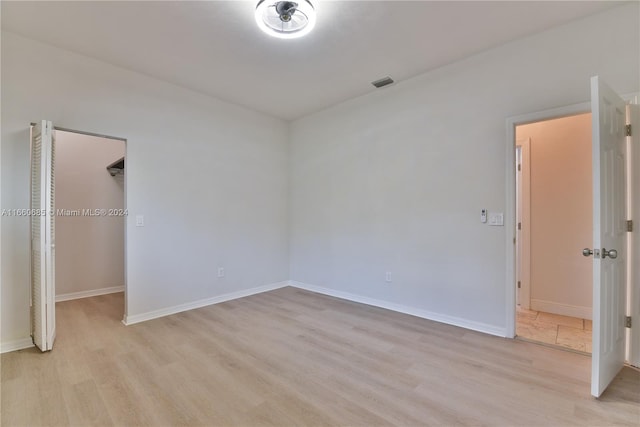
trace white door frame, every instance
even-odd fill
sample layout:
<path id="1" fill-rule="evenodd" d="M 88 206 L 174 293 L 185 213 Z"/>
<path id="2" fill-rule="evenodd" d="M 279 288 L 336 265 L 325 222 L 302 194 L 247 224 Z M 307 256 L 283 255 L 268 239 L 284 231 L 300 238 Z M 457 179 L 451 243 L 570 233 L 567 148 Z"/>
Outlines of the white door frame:
<path id="1" fill-rule="evenodd" d="M 517 278 L 521 285 L 517 293 L 519 297 L 519 304 L 524 309 L 530 309 L 531 294 L 530 277 L 530 227 L 531 223 L 530 206 L 530 138 L 524 138 L 515 142 L 515 146 L 520 148 L 520 178 L 517 193 L 516 201 L 519 205 L 520 212 L 516 222 L 520 222 L 521 225 L 520 230 L 516 230 L 520 238 L 516 240 L 517 248 L 517 257 L 516 264 L 519 260 L 519 273 Z"/>
<path id="2" fill-rule="evenodd" d="M 515 241 L 516 235 L 516 191 L 515 184 L 516 176 L 515 166 L 516 126 L 542 121 L 577 115 L 591 112 L 591 102 L 586 102 L 562 107 L 506 118 L 506 198 L 505 215 L 506 275 L 506 333 L 507 338 L 515 338 L 516 306 L 516 275 L 515 271 L 516 259 Z"/>

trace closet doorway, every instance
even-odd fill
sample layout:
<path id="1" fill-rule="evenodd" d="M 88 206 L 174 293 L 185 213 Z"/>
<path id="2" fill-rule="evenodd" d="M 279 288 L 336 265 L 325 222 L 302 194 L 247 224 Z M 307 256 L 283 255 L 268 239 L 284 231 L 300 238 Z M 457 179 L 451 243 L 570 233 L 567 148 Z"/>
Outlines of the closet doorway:
<path id="1" fill-rule="evenodd" d="M 109 306 L 118 307 L 117 312 L 109 312 L 108 316 L 121 320 L 124 313 L 125 269 L 125 229 L 127 213 L 125 198 L 125 162 L 126 140 L 60 129 L 55 129 L 54 157 L 55 161 L 55 243 L 55 303 L 83 298 L 101 296 L 110 300 Z M 97 304 L 101 300 L 95 299 L 91 304 Z"/>

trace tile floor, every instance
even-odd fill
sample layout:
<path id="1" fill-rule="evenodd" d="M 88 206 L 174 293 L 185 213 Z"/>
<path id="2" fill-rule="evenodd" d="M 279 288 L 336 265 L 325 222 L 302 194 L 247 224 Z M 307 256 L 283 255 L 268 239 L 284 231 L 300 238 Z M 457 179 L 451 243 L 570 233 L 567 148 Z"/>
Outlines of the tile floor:
<path id="1" fill-rule="evenodd" d="M 592 324 L 591 320 L 577 318 L 530 310 L 523 309 L 518 306 L 517 310 L 516 335 L 529 340 L 556 345 L 588 353 L 592 353 Z"/>

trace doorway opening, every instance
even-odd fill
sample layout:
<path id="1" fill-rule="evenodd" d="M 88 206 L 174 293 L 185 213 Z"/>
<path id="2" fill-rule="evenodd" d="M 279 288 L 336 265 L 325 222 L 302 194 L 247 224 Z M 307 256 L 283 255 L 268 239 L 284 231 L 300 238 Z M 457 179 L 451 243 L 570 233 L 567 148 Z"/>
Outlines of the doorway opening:
<path id="1" fill-rule="evenodd" d="M 31 142 L 30 240 L 31 244 L 31 298 L 30 302 L 31 334 L 34 343 L 42 352 L 52 350 L 56 336 L 56 305 L 65 301 L 95 296 L 103 296 L 116 300 L 118 309 L 114 312 L 103 313 L 117 321 L 127 311 L 126 286 L 126 181 L 124 173 L 124 159 L 126 152 L 126 140 L 117 138 L 53 127 L 52 122 L 44 120 L 40 123 L 32 123 L 30 132 Z"/>
<path id="2" fill-rule="evenodd" d="M 592 346 L 592 294 L 593 272 L 591 259 L 583 256 L 581 250 L 592 241 L 592 140 L 591 113 L 582 113 L 517 125 L 515 129 L 516 142 L 515 146 L 516 230 L 516 337 L 557 347 L 590 354 Z"/>
<path id="3" fill-rule="evenodd" d="M 55 204 L 56 208 L 55 225 L 56 254 L 55 261 L 55 303 L 83 298 L 110 294 L 106 298 L 118 300 L 118 312 L 109 314 L 118 320 L 122 318 L 124 313 L 125 267 L 125 229 L 127 212 L 125 198 L 125 170 L 124 166 L 126 146 L 125 140 L 55 128 Z"/>
<path id="4" fill-rule="evenodd" d="M 592 260 L 592 312 L 591 395 L 599 398 L 627 362 L 636 367 L 639 359 L 637 339 L 640 329 L 632 327 L 634 313 L 638 313 L 634 303 L 640 293 L 639 282 L 630 279 L 638 273 L 637 263 L 627 262 L 627 254 L 632 260 L 639 237 L 633 226 L 634 206 L 636 199 L 633 195 L 638 172 L 633 148 L 640 112 L 637 95 L 620 96 L 598 76 L 593 76 L 590 81 L 591 102 L 584 103 L 507 118 L 506 187 L 507 200 L 505 222 L 508 231 L 505 235 L 507 252 L 506 285 L 506 336 L 516 338 L 516 300 L 518 296 L 516 274 L 517 221 L 516 216 L 516 127 L 542 121 L 592 113 L 592 234 L 590 244 L 577 253 Z M 547 248 L 548 256 L 563 255 L 553 247 Z M 553 188 L 558 184 L 553 180 L 546 186 Z"/>

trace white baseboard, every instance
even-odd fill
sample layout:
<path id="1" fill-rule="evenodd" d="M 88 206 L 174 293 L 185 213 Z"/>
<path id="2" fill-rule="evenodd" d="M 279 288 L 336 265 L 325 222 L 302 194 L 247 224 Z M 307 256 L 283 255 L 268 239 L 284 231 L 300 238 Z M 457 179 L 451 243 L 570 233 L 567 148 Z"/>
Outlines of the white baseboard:
<path id="1" fill-rule="evenodd" d="M 124 286 L 117 286 L 115 287 L 103 288 L 99 289 L 83 291 L 63 294 L 56 295 L 55 301 L 59 302 L 78 299 L 108 294 L 121 292 L 125 291 Z"/>
<path id="2" fill-rule="evenodd" d="M 178 305 L 139 314 L 125 316 L 121 323 L 126 325 L 130 325 L 178 313 L 211 305 L 248 296 L 273 290 L 289 286 L 289 282 L 285 281 L 276 283 L 230 293 L 214 297 Z"/>
<path id="3" fill-rule="evenodd" d="M 538 311 L 584 319 L 592 320 L 592 308 L 590 307 L 578 306 L 563 304 L 555 302 L 535 299 L 531 299 L 530 304 L 531 310 Z"/>
<path id="4" fill-rule="evenodd" d="M 31 337 L 21 339 L 7 342 L 0 343 L 0 353 L 5 353 L 24 349 L 34 347 L 33 341 L 32 341 Z"/>
<path id="5" fill-rule="evenodd" d="M 487 324 L 472 321 L 465 319 L 415 308 L 380 300 L 331 289 L 303 283 L 295 281 L 290 281 L 290 286 L 330 296 L 386 309 L 438 322 L 456 326 L 501 337 L 506 337 L 506 329 Z"/>

